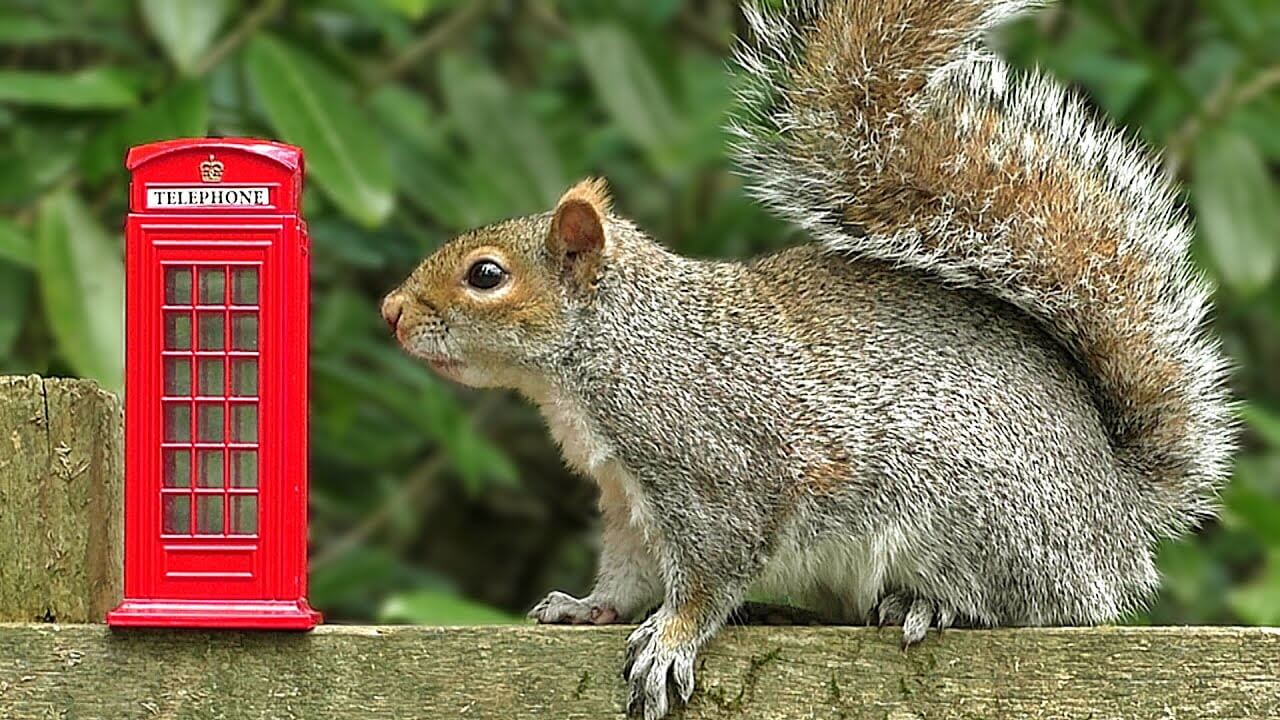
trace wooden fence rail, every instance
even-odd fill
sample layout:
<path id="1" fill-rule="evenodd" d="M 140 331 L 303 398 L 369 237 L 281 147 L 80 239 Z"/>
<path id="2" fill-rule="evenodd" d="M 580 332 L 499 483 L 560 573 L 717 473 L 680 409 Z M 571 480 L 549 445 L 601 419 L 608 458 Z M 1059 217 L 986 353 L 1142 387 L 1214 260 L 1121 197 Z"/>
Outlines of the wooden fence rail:
<path id="1" fill-rule="evenodd" d="M 121 489 L 119 406 L 113 397 L 82 381 L 0 378 L 0 719 L 53 718 L 183 718 L 240 720 L 302 718 L 620 718 L 626 692 L 618 675 L 627 628 L 474 627 L 464 628 L 324 626 L 309 634 L 170 631 L 111 631 L 98 621 L 120 595 Z M 728 629 L 705 649 L 698 663 L 698 689 L 683 718 L 926 720 L 960 718 L 1147 718 L 1158 720 L 1205 718 L 1280 718 L 1280 631 L 1264 628 L 1152 628 L 1124 627 L 947 631 L 904 653 L 897 646 L 897 629 L 831 627 L 746 627 Z"/>

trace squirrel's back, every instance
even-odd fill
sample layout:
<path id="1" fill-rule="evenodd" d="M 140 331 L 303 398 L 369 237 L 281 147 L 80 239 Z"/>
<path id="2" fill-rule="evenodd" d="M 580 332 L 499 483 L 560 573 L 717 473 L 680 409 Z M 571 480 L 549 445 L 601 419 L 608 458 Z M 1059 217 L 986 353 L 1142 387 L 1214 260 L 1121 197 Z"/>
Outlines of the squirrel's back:
<path id="1" fill-rule="evenodd" d="M 575 394 L 592 398 L 588 426 L 598 428 L 623 468 L 662 480 L 667 493 L 707 492 L 730 501 L 743 525 L 776 517 L 769 563 L 756 587 L 847 620 L 861 620 L 885 593 L 923 594 L 975 624 L 1097 622 L 1112 619 L 1140 605 L 1158 581 L 1151 556 L 1150 502 L 1144 479 L 1124 469 L 1114 453 L 1087 377 L 1072 354 L 1025 312 L 978 289 L 952 287 L 928 273 L 875 260 L 843 258 L 813 243 L 740 264 L 679 259 L 636 237 L 618 239 L 629 244 L 602 281 L 581 362 L 569 375 L 590 380 Z M 707 538 L 703 542 L 743 542 L 745 538 Z M 702 511 L 692 495 L 681 507 Z"/>

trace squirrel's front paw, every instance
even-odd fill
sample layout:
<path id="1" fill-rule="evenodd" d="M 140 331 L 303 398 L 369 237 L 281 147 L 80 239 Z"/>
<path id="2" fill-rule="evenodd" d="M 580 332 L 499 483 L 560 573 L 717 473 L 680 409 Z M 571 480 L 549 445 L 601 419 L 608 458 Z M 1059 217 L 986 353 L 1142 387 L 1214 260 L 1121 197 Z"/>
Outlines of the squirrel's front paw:
<path id="1" fill-rule="evenodd" d="M 554 591 L 549 594 L 528 613 L 528 617 L 542 624 L 609 624 L 621 622 L 620 614 L 613 607 L 592 603 L 591 598 L 579 599 L 562 592 Z"/>
<path id="2" fill-rule="evenodd" d="M 660 611 L 646 620 L 629 637 L 623 675 L 629 686 L 628 714 L 633 717 L 642 717 L 646 720 L 656 720 L 665 716 L 671 706 L 668 684 L 670 679 L 681 702 L 688 702 L 694 688 L 694 662 L 697 648 L 691 641 L 680 639 L 671 624 L 671 618 Z"/>

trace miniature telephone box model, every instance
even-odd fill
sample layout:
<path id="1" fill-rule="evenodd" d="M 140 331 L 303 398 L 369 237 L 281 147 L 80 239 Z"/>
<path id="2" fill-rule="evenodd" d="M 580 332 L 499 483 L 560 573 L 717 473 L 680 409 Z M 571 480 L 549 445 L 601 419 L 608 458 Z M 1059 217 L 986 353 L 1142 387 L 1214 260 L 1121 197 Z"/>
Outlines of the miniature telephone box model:
<path id="1" fill-rule="evenodd" d="M 299 148 L 254 139 L 199 139 L 163 142 L 132 148 L 126 161 L 132 176 L 127 233 L 125 599 L 107 618 L 111 626 L 215 627 L 309 629 L 320 620 L 306 601 L 309 256 L 306 228 L 299 212 L 304 162 Z"/>

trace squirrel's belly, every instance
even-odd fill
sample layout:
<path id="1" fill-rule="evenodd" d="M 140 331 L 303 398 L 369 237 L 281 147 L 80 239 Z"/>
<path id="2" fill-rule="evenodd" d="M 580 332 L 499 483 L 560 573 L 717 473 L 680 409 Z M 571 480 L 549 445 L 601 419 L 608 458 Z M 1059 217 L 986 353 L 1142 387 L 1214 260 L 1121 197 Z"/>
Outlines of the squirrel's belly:
<path id="1" fill-rule="evenodd" d="M 827 538 L 805 546 L 790 537 L 781 541 L 752 590 L 771 599 L 783 600 L 814 610 L 834 620 L 863 622 L 882 596 L 887 586 L 895 583 L 895 578 L 910 576 L 905 537 L 891 526 L 866 537 Z"/>

